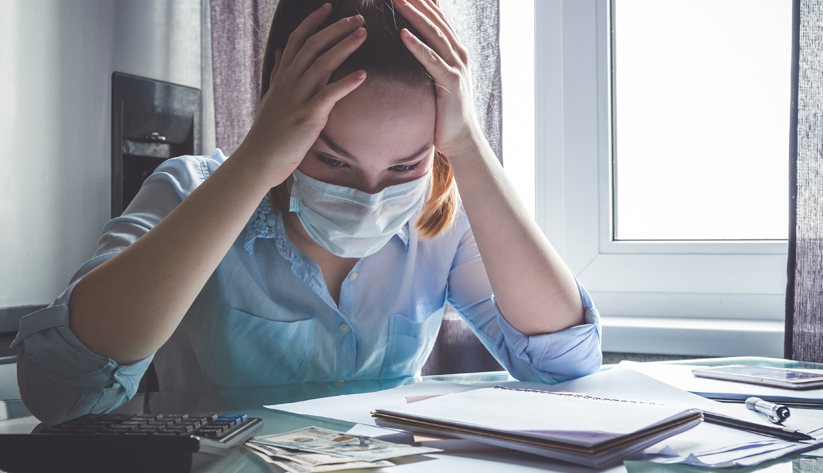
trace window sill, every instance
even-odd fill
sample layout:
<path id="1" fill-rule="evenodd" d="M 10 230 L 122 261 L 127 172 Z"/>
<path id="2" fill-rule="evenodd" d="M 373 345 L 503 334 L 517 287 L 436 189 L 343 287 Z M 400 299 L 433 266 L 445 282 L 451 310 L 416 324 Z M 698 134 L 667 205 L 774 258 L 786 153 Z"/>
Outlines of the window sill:
<path id="1" fill-rule="evenodd" d="M 784 326 L 783 321 L 769 321 L 668 318 L 626 317 L 606 316 L 602 319 L 602 348 L 603 352 L 645 353 L 672 355 L 717 356 L 757 356 L 779 358 L 783 358 Z"/>

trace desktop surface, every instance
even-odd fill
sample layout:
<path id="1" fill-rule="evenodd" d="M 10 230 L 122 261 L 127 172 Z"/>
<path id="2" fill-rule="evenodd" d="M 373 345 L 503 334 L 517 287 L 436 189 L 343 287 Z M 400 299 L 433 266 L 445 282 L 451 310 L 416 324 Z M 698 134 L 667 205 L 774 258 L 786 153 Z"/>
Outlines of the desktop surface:
<path id="1" fill-rule="evenodd" d="M 263 408 L 263 405 L 280 404 L 340 395 L 372 392 L 424 381 L 440 381 L 464 384 L 513 380 L 506 372 L 488 372 L 450 375 L 441 375 L 393 380 L 317 383 L 264 387 L 164 392 L 139 394 L 114 412 L 121 413 L 210 413 L 245 414 L 263 419 L 265 425 L 258 435 L 281 433 L 313 425 L 345 432 L 356 424 L 350 422 L 320 417 L 307 416 Z M 580 466 L 554 461 L 546 458 L 519 452 L 502 452 L 431 454 L 398 460 L 395 467 L 368 471 L 415 472 L 424 470 L 428 473 L 461 471 L 484 472 L 556 471 L 569 472 L 599 471 Z M 244 447 L 239 447 L 220 457 L 212 457 L 196 466 L 192 472 L 259 473 L 272 471 L 268 465 Z M 715 366 L 726 364 L 743 364 L 795 368 L 801 367 L 802 363 L 785 360 L 754 357 L 725 358 L 682 360 L 664 363 Z M 823 458 L 796 457 L 762 465 L 755 469 L 744 469 L 750 471 L 786 472 L 797 471 L 809 472 L 818 471 L 823 472 Z M 0 421 L 0 433 L 28 433 L 39 423 L 35 418 L 29 416 Z M 710 471 L 673 465 L 645 465 L 642 472 L 663 471 Z M 627 471 L 622 465 L 603 471 L 622 472 Z"/>

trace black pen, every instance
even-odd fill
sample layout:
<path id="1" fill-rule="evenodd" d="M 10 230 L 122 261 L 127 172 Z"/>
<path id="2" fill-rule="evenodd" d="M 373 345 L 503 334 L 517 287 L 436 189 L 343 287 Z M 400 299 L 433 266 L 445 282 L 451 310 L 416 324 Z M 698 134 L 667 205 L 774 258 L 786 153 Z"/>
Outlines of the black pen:
<path id="1" fill-rule="evenodd" d="M 703 411 L 704 419 L 707 422 L 742 430 L 793 441 L 814 440 L 814 437 L 800 431 L 782 427 L 764 425 L 746 421 L 719 414 Z"/>

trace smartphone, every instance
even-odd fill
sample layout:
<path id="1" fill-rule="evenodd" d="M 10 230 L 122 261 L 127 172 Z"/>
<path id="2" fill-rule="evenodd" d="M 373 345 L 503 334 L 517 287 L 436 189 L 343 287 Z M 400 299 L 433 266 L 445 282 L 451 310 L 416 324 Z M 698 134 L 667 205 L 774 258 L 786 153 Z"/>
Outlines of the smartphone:
<path id="1" fill-rule="evenodd" d="M 761 367 L 738 365 L 730 365 L 711 368 L 701 368 L 692 370 L 693 376 L 708 378 L 776 387 L 790 389 L 810 389 L 823 387 L 823 373 L 789 369 Z"/>

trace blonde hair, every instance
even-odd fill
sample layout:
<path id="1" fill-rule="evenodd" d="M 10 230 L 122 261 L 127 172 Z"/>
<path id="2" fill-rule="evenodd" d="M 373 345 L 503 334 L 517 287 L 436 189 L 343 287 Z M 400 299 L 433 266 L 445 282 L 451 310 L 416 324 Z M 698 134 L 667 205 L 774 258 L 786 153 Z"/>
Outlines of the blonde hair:
<path id="1" fill-rule="evenodd" d="M 332 81 L 357 70 L 365 69 L 370 79 L 399 83 L 413 87 L 429 87 L 434 92 L 434 80 L 401 41 L 399 32 L 404 28 L 421 37 L 406 19 L 394 12 L 391 0 L 280 0 L 276 8 L 264 56 L 261 85 L 261 99 L 269 87 L 269 79 L 275 63 L 274 50 L 285 48 L 289 36 L 306 17 L 325 3 L 331 3 L 333 8 L 323 27 L 330 25 L 346 17 L 358 14 L 363 15 L 369 33 L 365 41 L 332 75 Z M 431 239 L 447 231 L 454 222 L 459 206 L 459 196 L 450 164 L 446 156 L 436 150 L 432 172 L 432 191 L 414 225 L 421 239 Z M 272 189 L 271 196 L 273 205 L 282 212 L 288 212 L 289 192 L 285 182 Z M 434 0 L 439 7 L 440 1 Z"/>

